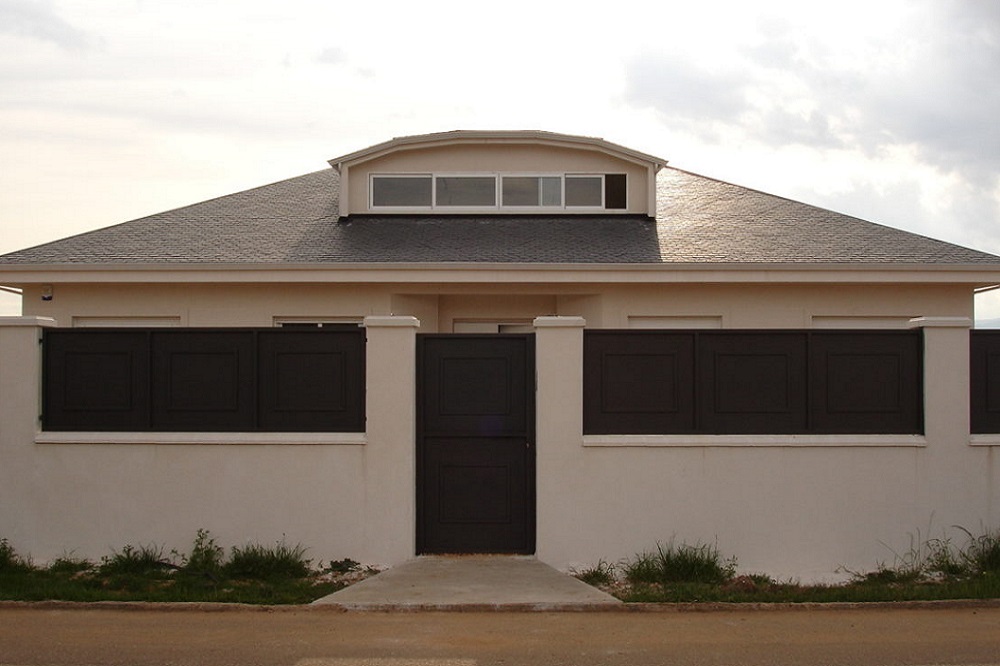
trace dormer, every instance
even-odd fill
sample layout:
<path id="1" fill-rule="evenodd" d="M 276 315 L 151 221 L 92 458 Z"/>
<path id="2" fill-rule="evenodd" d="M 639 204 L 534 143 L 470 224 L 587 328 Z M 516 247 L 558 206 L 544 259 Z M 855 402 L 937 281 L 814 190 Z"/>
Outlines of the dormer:
<path id="1" fill-rule="evenodd" d="M 621 214 L 655 216 L 655 176 L 666 161 L 600 139 L 538 131 L 455 131 L 441 133 L 402 137 L 328 161 L 340 174 L 339 213 L 341 217 L 360 214 L 446 214 Z"/>

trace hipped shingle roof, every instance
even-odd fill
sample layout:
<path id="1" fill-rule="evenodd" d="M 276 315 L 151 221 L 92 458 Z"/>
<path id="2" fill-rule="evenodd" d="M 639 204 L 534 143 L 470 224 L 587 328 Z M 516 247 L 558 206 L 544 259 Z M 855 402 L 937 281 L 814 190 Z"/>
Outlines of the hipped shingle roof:
<path id="1" fill-rule="evenodd" d="M 338 220 L 338 173 L 328 169 L 0 256 L 1 265 L 243 264 L 430 263 L 623 264 L 978 264 L 1000 266 L 999 257 L 669 167 L 657 175 L 657 217 L 610 215 L 360 215 Z"/>

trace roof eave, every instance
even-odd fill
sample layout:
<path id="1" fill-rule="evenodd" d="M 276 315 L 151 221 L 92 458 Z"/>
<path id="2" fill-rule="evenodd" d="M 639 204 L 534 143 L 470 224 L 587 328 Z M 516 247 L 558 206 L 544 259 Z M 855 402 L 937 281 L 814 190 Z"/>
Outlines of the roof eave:
<path id="1" fill-rule="evenodd" d="M 457 282 L 483 283 L 494 282 L 517 283 L 543 282 L 556 283 L 748 283 L 963 284 L 980 288 L 1000 284 L 1000 265 L 954 264 L 821 264 L 783 263 L 761 264 L 733 263 L 613 264 L 556 264 L 444 262 L 440 263 L 291 263 L 257 264 L 119 264 L 115 265 L 43 264 L 0 267 L 0 285 L 16 287 L 33 284 L 58 283 L 165 283 L 169 282 L 292 283 L 314 282 L 318 283 Z"/>

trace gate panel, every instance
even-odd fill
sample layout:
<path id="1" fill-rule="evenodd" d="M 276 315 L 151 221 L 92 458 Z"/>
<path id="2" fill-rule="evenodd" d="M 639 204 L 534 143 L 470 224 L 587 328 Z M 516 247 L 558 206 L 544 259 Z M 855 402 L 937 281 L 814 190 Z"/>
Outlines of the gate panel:
<path id="1" fill-rule="evenodd" d="M 417 461 L 418 553 L 530 553 L 534 551 L 534 374 L 533 335 L 463 336 L 457 335 L 418 335 L 418 414 Z"/>

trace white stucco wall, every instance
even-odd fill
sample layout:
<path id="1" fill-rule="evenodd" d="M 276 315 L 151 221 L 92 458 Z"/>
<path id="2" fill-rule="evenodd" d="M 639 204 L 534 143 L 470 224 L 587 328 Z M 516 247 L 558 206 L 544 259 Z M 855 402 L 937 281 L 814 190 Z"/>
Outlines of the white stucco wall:
<path id="1" fill-rule="evenodd" d="M 841 569 L 868 570 L 910 550 L 911 539 L 962 535 L 951 527 L 959 524 L 973 531 L 995 524 L 998 500 L 993 448 L 970 445 L 968 418 L 968 320 L 961 318 L 927 319 L 913 324 L 925 327 L 926 436 L 919 437 L 865 436 L 758 436 L 584 437 L 578 414 L 582 412 L 582 325 L 555 318 L 537 330 L 538 411 L 554 415 L 538 425 L 538 558 L 561 568 L 584 567 L 602 559 L 613 562 L 670 541 L 717 544 L 722 553 L 738 557 L 740 570 L 808 580 L 836 580 Z"/>
<path id="2" fill-rule="evenodd" d="M 571 284 L 188 285 L 55 285 L 51 302 L 26 291 L 25 310 L 36 316 L 0 321 L 0 535 L 41 562 L 70 552 L 95 558 L 125 544 L 156 543 L 180 550 L 189 546 L 198 528 L 209 529 L 223 545 L 286 539 L 306 544 L 313 559 L 350 558 L 389 565 L 412 557 L 415 531 L 414 334 L 449 330 L 455 321 L 484 318 L 537 320 L 537 557 L 561 568 L 618 560 L 667 540 L 714 542 L 725 554 L 738 556 L 741 570 L 812 579 L 833 579 L 839 567 L 869 568 L 907 550 L 919 529 L 924 539 L 956 524 L 975 530 L 1000 520 L 1000 466 L 993 446 L 1000 438 L 970 438 L 968 424 L 968 319 L 972 313 L 971 290 L 961 285 L 598 285 L 580 282 Z M 717 317 L 724 328 L 805 328 L 838 320 L 885 323 L 924 316 L 925 331 L 926 434 L 921 437 L 874 437 L 584 438 L 581 431 L 582 327 L 625 327 L 632 316 Z M 68 325 L 76 317 L 123 317 L 178 316 L 184 326 L 272 326 L 275 317 L 368 317 L 368 424 L 366 433 L 324 437 L 212 435 L 186 440 L 184 435 L 141 437 L 38 433 L 40 358 L 38 338 L 43 325 Z"/>
<path id="3" fill-rule="evenodd" d="M 68 553 L 96 559 L 126 544 L 157 544 L 185 550 L 200 527 L 210 530 L 220 544 L 271 543 L 284 539 L 310 547 L 307 556 L 317 560 L 351 558 L 373 564 L 395 564 L 412 556 L 415 529 L 413 481 L 414 332 L 419 323 L 411 317 L 385 317 L 368 320 L 367 387 L 368 422 L 367 433 L 316 435 L 309 434 L 167 433 L 38 433 L 41 327 L 55 322 L 33 318 L 0 318 L 0 534 L 21 552 L 43 562 Z"/>

